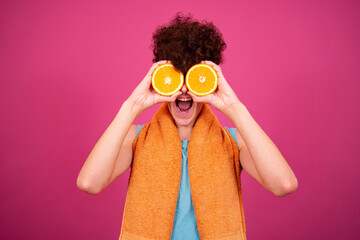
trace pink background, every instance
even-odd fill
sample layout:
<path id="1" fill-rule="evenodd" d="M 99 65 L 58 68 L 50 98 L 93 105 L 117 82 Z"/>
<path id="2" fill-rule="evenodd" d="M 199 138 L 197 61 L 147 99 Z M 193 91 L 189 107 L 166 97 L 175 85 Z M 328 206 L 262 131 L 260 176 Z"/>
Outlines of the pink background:
<path id="1" fill-rule="evenodd" d="M 297 191 L 283 198 L 275 197 L 244 172 L 242 176 L 245 213 L 248 239 L 357 239 L 360 235 L 359 207 L 360 187 L 359 116 L 360 44 L 360 9 L 357 1 L 195 1 L 186 0 L 177 2 L 165 1 L 0 1 L 0 103 L 1 109 L 0 216 L 0 239 L 117 239 L 120 231 L 129 170 L 101 193 L 97 195 L 89 195 L 77 189 L 76 178 L 91 149 L 113 119 L 121 106 L 147 72 L 152 63 L 151 36 L 156 26 L 166 23 L 179 11 L 193 13 L 196 19 L 212 21 L 220 29 L 228 46 L 225 52 L 225 62 L 222 66 L 225 77 L 257 122 L 279 148 L 298 178 L 299 186 Z M 136 125 L 148 122 L 159 105 L 146 111 L 135 120 Z M 222 124 L 231 127 L 235 126 L 219 112 L 215 111 Z"/>

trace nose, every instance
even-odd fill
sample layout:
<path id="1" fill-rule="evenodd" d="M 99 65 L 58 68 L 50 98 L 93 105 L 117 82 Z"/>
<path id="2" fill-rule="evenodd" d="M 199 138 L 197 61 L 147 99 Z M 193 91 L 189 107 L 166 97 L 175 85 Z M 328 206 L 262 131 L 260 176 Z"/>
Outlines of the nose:
<path id="1" fill-rule="evenodd" d="M 184 81 L 183 87 L 182 85 L 181 92 L 184 94 L 186 94 L 188 90 L 185 82 Z"/>

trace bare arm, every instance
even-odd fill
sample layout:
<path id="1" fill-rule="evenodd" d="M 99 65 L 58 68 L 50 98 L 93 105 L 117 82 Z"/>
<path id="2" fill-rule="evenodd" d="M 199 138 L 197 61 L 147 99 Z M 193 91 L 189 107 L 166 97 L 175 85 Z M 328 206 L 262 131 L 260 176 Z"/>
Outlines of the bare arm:
<path id="1" fill-rule="evenodd" d="M 118 177 L 128 169 L 132 161 L 132 145 L 135 138 L 136 130 L 136 125 L 132 124 L 136 117 L 146 109 L 160 102 L 173 102 L 182 92 L 178 92 L 171 96 L 161 96 L 154 91 L 151 86 L 151 76 L 155 68 L 169 61 L 158 61 L 160 62 L 154 63 L 144 78 L 129 97 L 122 105 L 119 111 L 114 119 L 100 138 L 88 156 L 77 178 L 77 187 L 81 190 L 90 194 L 98 194 Z"/>
<path id="2" fill-rule="evenodd" d="M 96 194 L 100 192 L 114 180 L 113 172 L 116 165 L 117 171 L 115 173 L 117 177 L 127 170 L 131 163 L 132 154 L 131 145 L 135 137 L 136 125 L 131 126 L 133 122 L 139 113 L 133 105 L 132 101 L 125 101 L 114 119 L 100 138 L 88 156 L 77 178 L 77 185 L 79 189 L 90 194 Z"/>
<path id="3" fill-rule="evenodd" d="M 252 117 L 244 105 L 239 100 L 229 108 L 228 115 L 229 119 L 234 123 L 237 129 L 237 136 L 239 140 L 240 158 L 241 163 L 245 171 L 270 192 L 279 197 L 285 196 L 296 190 L 298 185 L 297 179 L 287 162 L 273 142 L 261 128 Z"/>
<path id="4" fill-rule="evenodd" d="M 296 190 L 298 186 L 298 181 L 289 165 L 273 142 L 256 122 L 252 117 L 244 105 L 240 101 L 224 77 L 220 67 L 216 64 L 210 61 L 202 61 L 212 66 L 216 70 L 219 77 L 217 90 L 209 95 L 200 97 L 188 92 L 193 98 L 195 102 L 209 103 L 227 116 L 233 122 L 237 129 L 237 135 L 239 140 L 240 160 L 244 170 L 265 188 L 276 196 L 284 196 Z"/>

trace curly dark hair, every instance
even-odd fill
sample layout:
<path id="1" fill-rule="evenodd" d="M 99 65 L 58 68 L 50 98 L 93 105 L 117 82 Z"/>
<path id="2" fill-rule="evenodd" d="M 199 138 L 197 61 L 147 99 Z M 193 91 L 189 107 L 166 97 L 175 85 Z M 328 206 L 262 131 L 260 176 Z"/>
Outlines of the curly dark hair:
<path id="1" fill-rule="evenodd" d="M 216 28 L 212 22 L 203 21 L 201 22 L 194 20 L 191 14 L 185 16 L 178 12 L 168 25 L 158 26 L 154 32 L 152 39 L 153 41 L 152 46 L 154 55 L 153 62 L 156 62 L 162 60 L 170 60 L 176 69 L 186 74 L 190 67 L 204 60 L 210 60 L 217 64 L 223 63 L 223 57 L 222 53 L 226 48 L 226 44 L 223 39 L 220 31 Z"/>

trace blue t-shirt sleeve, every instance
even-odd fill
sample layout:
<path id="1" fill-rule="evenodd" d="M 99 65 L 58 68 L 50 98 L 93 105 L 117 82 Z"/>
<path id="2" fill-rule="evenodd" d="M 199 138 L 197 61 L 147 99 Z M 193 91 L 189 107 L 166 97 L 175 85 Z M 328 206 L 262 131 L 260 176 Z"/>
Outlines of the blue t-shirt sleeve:
<path id="1" fill-rule="evenodd" d="M 230 135 L 231 134 L 235 141 L 237 145 L 238 146 L 236 134 L 236 128 L 229 128 L 225 126 L 224 128 L 228 131 L 229 131 Z"/>
<path id="2" fill-rule="evenodd" d="M 137 125 L 137 130 L 136 135 L 135 139 L 142 128 L 145 124 L 141 125 Z"/>

